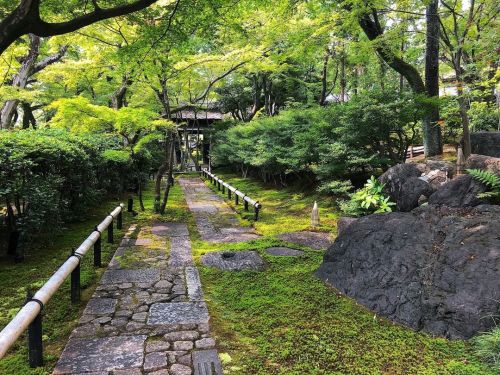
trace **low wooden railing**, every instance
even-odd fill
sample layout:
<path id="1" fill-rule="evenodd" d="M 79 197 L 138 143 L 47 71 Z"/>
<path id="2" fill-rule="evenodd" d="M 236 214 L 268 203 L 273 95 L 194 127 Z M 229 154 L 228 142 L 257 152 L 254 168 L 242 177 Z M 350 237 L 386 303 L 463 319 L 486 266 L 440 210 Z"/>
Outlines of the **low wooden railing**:
<path id="1" fill-rule="evenodd" d="M 236 188 L 225 182 L 221 179 L 204 168 L 201 171 L 202 176 L 210 180 L 211 183 L 217 186 L 219 191 L 223 190 L 222 191 L 224 194 L 227 188 L 228 199 L 232 199 L 232 194 L 234 194 L 235 200 L 235 204 L 238 205 L 240 197 L 244 203 L 244 208 L 247 212 L 249 209 L 249 205 L 253 206 L 254 210 L 254 220 L 258 220 L 260 209 L 261 211 L 262 206 L 259 202 L 249 197 L 244 193 L 240 191 Z"/>
<path id="2" fill-rule="evenodd" d="M 71 275 L 71 303 L 78 303 L 81 297 L 80 276 L 80 264 L 82 258 L 93 245 L 94 253 L 94 267 L 101 267 L 101 233 L 107 229 L 107 243 L 113 243 L 113 222 L 116 218 L 117 229 L 122 229 L 122 214 L 124 205 L 120 204 L 105 218 L 79 246 L 40 289 L 33 296 L 29 291 L 27 302 L 10 322 L 0 333 L 0 359 L 4 357 L 9 349 L 27 328 L 28 330 L 28 341 L 29 363 L 31 367 L 43 366 L 42 323 L 42 311 L 50 299 L 61 286 L 68 276 Z M 133 202 L 130 198 L 128 205 L 128 211 L 133 212 Z"/>
<path id="3" fill-rule="evenodd" d="M 406 158 L 412 158 L 416 156 L 424 154 L 424 146 L 412 146 L 414 145 L 410 146 L 409 147 L 406 154 Z"/>

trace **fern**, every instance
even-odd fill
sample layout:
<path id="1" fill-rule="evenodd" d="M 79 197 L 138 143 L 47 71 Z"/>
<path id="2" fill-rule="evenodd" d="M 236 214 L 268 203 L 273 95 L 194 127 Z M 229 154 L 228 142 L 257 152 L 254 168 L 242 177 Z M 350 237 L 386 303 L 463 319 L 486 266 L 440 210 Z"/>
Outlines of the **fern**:
<path id="1" fill-rule="evenodd" d="M 497 175 L 491 172 L 477 169 L 468 169 L 467 171 L 473 178 L 482 183 L 488 187 L 490 191 L 484 193 L 478 194 L 478 198 L 483 198 L 496 200 L 500 200 L 500 176 Z"/>

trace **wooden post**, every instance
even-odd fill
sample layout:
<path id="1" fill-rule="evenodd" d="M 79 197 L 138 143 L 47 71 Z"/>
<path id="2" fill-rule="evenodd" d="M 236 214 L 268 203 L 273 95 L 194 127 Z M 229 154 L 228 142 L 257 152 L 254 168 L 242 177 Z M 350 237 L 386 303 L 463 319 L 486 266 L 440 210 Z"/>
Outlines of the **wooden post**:
<path id="1" fill-rule="evenodd" d="M 71 272 L 71 301 L 74 305 L 75 304 L 79 303 L 81 298 L 80 272 L 81 261 L 81 257 L 78 255 L 73 251 L 72 252 L 72 256 L 74 256 L 78 258 L 78 264 L 75 269 Z"/>
<path id="2" fill-rule="evenodd" d="M 128 210 L 126 211 L 131 212 L 133 211 L 133 198 L 129 198 L 128 201 Z"/>
<path id="3" fill-rule="evenodd" d="M 248 211 L 248 203 L 244 198 L 244 207 L 245 211 Z"/>
<path id="4" fill-rule="evenodd" d="M 101 232 L 99 232 L 99 237 L 94 244 L 94 249 L 93 247 L 94 253 L 94 266 L 97 267 L 101 267 L 101 247 L 102 249 L 101 242 Z M 94 230 L 94 231 L 98 231 L 97 226 Z"/>
<path id="5" fill-rule="evenodd" d="M 28 348 L 29 364 L 31 368 L 39 367 L 43 365 L 43 352 L 42 329 L 42 313 L 43 305 L 40 301 L 34 300 L 41 305 L 41 310 L 32 322 L 28 327 Z M 28 290 L 27 298 L 27 302 L 33 301 L 32 297 L 33 297 L 32 293 Z"/>
<path id="6" fill-rule="evenodd" d="M 232 198 L 231 191 L 228 187 L 228 199 L 231 200 Z"/>
<path id="7" fill-rule="evenodd" d="M 108 229 L 108 231 L 107 242 L 111 244 L 113 243 L 113 218 L 112 220 L 107 229 Z"/>
<path id="8" fill-rule="evenodd" d="M 122 229 L 123 227 L 123 222 L 122 211 L 120 211 L 117 216 L 117 229 Z"/>
<path id="9" fill-rule="evenodd" d="M 259 206 L 258 201 L 254 206 L 254 220 L 257 221 L 258 221 L 259 211 Z"/>

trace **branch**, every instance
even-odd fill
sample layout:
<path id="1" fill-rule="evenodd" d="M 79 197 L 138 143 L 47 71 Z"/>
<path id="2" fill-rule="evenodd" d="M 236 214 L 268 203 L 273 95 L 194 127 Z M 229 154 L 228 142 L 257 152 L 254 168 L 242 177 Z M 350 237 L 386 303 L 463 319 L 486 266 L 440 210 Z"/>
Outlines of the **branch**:
<path id="1" fill-rule="evenodd" d="M 53 55 L 47 57 L 41 61 L 35 64 L 35 65 L 30 76 L 46 68 L 46 67 L 59 61 L 63 58 L 68 48 L 68 45 L 65 45 L 60 48 L 59 52 Z"/>
<path id="2" fill-rule="evenodd" d="M 132 13 L 144 9 L 149 6 L 159 0 L 137 0 L 129 4 L 114 7 L 105 9 L 99 8 L 96 1 L 93 1 L 94 9 L 92 12 L 76 17 L 69 21 L 58 23 L 50 23 L 42 20 L 40 14 L 40 4 L 41 0 L 21 0 L 20 4 L 4 19 L 0 23 L 0 55 L 16 40 L 23 35 L 31 33 L 41 37 L 45 37 L 69 33 L 99 21 Z"/>

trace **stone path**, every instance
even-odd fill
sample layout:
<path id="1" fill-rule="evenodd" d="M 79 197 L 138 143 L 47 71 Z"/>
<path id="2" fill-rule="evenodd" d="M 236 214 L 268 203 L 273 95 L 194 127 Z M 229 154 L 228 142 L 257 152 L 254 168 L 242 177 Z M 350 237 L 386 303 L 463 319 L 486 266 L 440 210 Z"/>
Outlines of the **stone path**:
<path id="1" fill-rule="evenodd" d="M 316 250 L 325 250 L 330 247 L 333 243 L 329 233 L 325 232 L 301 231 L 297 231 L 299 232 L 284 233 L 278 236 L 279 239 L 302 246 L 306 246 Z"/>
<path id="2" fill-rule="evenodd" d="M 220 375 L 222 370 L 214 340 L 209 333 L 209 315 L 203 296 L 198 271 L 193 262 L 190 243 L 186 224 L 170 223 L 156 223 L 151 227 L 141 228 L 137 240 L 130 237 L 138 228 L 132 225 L 116 252 L 71 336 L 54 370 L 53 374 L 132 375 L 152 374 L 157 375 Z M 170 242 L 170 252 L 165 251 Z"/>
<path id="3" fill-rule="evenodd" d="M 206 186 L 200 178 L 180 178 L 179 182 L 184 192 L 188 206 L 195 217 L 197 228 L 203 240 L 210 242 L 241 242 L 259 238 L 252 228 L 241 226 L 237 218 L 237 214 L 225 203 L 223 199 Z"/>

